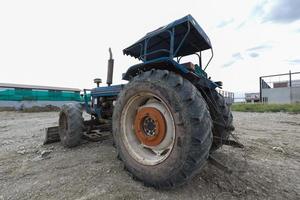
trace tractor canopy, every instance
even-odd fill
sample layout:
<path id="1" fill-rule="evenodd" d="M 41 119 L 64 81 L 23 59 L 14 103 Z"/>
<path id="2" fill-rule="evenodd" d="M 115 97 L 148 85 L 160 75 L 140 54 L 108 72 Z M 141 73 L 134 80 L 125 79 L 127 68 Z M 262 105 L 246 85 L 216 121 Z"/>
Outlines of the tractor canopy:
<path id="1" fill-rule="evenodd" d="M 148 33 L 142 38 L 132 45 L 127 48 L 123 50 L 123 53 L 139 59 L 145 62 L 148 61 L 164 57 L 172 58 L 190 55 L 205 50 L 212 48 L 209 38 L 200 26 L 190 14 L 186 16 L 158 29 Z"/>

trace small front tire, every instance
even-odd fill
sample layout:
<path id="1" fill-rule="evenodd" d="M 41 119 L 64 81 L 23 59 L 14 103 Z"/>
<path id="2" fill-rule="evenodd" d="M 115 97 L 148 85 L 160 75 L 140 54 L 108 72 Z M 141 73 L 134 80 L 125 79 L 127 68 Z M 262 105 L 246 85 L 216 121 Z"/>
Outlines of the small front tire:
<path id="1" fill-rule="evenodd" d="M 67 104 L 63 105 L 59 114 L 59 134 L 61 142 L 62 143 L 64 147 L 74 147 L 79 145 L 80 144 L 83 133 L 84 127 L 84 120 L 82 116 L 82 109 L 80 104 L 75 104 L 69 103 L 71 104 Z"/>

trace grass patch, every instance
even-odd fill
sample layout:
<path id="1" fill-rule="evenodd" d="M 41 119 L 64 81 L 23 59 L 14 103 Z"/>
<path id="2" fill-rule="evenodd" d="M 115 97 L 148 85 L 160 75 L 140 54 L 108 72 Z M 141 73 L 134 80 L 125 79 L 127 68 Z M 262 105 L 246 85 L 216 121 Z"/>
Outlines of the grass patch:
<path id="1" fill-rule="evenodd" d="M 296 113 L 300 113 L 300 104 L 262 104 L 258 103 L 252 104 L 238 103 L 236 103 L 231 106 L 231 110 L 233 111 L 246 112 L 281 112 Z"/>

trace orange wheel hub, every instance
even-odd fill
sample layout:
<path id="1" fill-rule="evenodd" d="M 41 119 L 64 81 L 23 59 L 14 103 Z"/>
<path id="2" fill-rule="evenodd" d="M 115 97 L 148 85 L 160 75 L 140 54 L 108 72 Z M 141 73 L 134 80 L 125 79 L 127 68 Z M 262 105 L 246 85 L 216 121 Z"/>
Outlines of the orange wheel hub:
<path id="1" fill-rule="evenodd" d="M 158 109 L 151 107 L 145 107 L 140 109 L 139 109 L 136 115 L 135 121 L 134 123 L 135 133 L 140 142 L 148 146 L 155 146 L 161 143 L 165 137 L 166 133 L 166 125 L 165 120 L 162 114 Z"/>

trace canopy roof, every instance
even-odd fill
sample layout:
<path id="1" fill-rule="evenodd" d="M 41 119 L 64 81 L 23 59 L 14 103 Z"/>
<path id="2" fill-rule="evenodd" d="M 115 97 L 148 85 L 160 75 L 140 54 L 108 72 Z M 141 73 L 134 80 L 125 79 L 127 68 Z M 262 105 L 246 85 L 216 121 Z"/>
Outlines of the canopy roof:
<path id="1" fill-rule="evenodd" d="M 151 60 L 163 57 L 176 57 L 189 55 L 201 51 L 206 50 L 211 48 L 211 44 L 209 38 L 200 26 L 190 14 L 186 16 L 158 29 L 148 33 L 142 38 L 132 45 L 122 51 L 125 55 L 129 55 L 144 61 Z"/>

